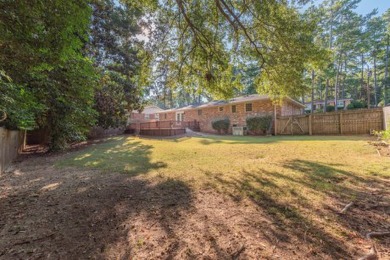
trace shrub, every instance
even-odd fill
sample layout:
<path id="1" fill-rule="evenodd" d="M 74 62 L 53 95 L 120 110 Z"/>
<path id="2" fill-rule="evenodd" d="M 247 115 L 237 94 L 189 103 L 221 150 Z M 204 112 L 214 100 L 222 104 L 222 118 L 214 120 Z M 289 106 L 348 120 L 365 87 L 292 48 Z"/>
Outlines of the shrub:
<path id="1" fill-rule="evenodd" d="M 212 122 L 212 128 L 218 132 L 220 135 L 222 132 L 222 131 L 226 134 L 228 131 L 230 126 L 230 122 L 229 118 L 223 118 L 221 119 L 214 119 Z"/>
<path id="2" fill-rule="evenodd" d="M 367 106 L 367 105 L 364 101 L 354 100 L 349 104 L 348 103 L 347 109 L 353 109 L 366 108 Z"/>
<path id="3" fill-rule="evenodd" d="M 326 107 L 326 112 L 331 112 L 335 111 L 335 106 L 329 105 Z"/>
<path id="4" fill-rule="evenodd" d="M 378 137 L 378 139 L 385 141 L 389 141 L 390 139 L 390 129 L 386 130 L 380 131 L 374 131 L 374 135 Z"/>
<path id="5" fill-rule="evenodd" d="M 261 133 L 265 134 L 269 128 L 272 122 L 272 116 L 252 116 L 254 117 L 249 117 L 246 119 L 246 123 L 249 131 L 251 131 L 255 133 L 255 134 L 259 134 Z"/>

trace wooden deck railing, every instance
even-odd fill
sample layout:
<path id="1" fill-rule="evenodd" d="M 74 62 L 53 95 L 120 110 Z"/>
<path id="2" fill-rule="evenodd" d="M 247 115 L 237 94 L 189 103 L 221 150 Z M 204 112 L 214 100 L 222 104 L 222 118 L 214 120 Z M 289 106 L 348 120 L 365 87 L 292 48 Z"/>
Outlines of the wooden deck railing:
<path id="1" fill-rule="evenodd" d="M 133 123 L 128 126 L 128 128 L 133 129 L 180 129 L 187 128 L 194 129 L 199 128 L 199 122 L 197 121 L 175 121 L 172 120 L 168 121 L 153 121 L 147 122 Z"/>

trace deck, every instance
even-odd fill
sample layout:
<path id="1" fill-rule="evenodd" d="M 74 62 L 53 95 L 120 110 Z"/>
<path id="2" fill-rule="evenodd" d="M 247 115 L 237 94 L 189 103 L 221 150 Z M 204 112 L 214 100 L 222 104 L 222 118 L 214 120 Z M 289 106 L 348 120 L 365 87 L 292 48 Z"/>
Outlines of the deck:
<path id="1" fill-rule="evenodd" d="M 186 133 L 186 128 L 189 128 L 194 131 L 198 131 L 200 130 L 199 126 L 199 122 L 195 121 L 152 121 L 148 122 L 142 122 L 132 123 L 127 127 L 135 132 L 141 135 L 152 136 L 169 136 L 182 135 Z"/>

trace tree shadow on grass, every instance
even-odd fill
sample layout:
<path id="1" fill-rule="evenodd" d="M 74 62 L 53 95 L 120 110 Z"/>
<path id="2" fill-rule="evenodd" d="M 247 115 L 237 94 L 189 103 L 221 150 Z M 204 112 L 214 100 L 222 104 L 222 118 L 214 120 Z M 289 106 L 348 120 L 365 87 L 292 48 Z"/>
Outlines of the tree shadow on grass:
<path id="1" fill-rule="evenodd" d="M 303 160 L 293 160 L 285 164 L 284 167 L 302 174 L 303 178 L 296 180 L 290 179 L 291 182 L 295 182 L 313 190 L 315 192 L 322 194 L 334 202 L 330 205 L 325 205 L 327 210 L 320 210 L 323 215 L 331 213 L 337 221 L 352 238 L 356 234 L 360 234 L 361 238 L 365 238 L 366 234 L 373 231 L 381 231 L 390 229 L 390 225 L 388 221 L 388 217 L 390 213 L 390 197 L 389 182 L 385 179 L 374 175 L 362 177 L 355 173 L 339 169 L 342 164 L 327 164 Z M 344 206 L 352 201 L 355 204 L 344 214 L 339 214 Z M 390 242 L 390 239 L 382 240 L 385 249 L 385 244 Z M 287 178 L 289 177 L 278 174 L 278 178 Z M 271 173 L 270 174 L 275 175 L 278 173 Z"/>
<path id="2" fill-rule="evenodd" d="M 324 164 L 305 160 L 292 160 L 282 166 L 289 172 L 270 172 L 263 170 L 249 172 L 244 170 L 238 177 L 229 177 L 209 172 L 205 173 L 220 191 L 228 194 L 237 201 L 243 198 L 249 198 L 258 208 L 273 224 L 263 229 L 263 234 L 272 244 L 279 243 L 288 247 L 293 243 L 303 244 L 307 246 L 308 258 L 316 258 L 329 257 L 337 259 L 356 257 L 360 252 L 353 251 L 346 242 L 358 232 L 364 237 L 367 232 L 375 230 L 386 230 L 390 227 L 384 227 L 386 220 L 386 213 L 380 210 L 367 212 L 359 204 L 351 210 L 351 215 L 340 215 L 339 212 L 342 208 L 352 198 L 357 199 L 374 199 L 371 192 L 363 189 L 368 182 L 372 185 L 372 180 L 356 176 L 354 173 L 338 169 L 341 165 Z M 312 194 L 324 200 L 319 205 L 311 202 Z M 383 187 L 383 183 L 378 182 L 376 187 Z M 331 229 L 327 228 L 332 225 Z"/>
<path id="3" fill-rule="evenodd" d="M 234 136 L 228 135 L 230 136 L 218 136 L 196 137 L 192 137 L 198 139 L 201 144 L 208 145 L 225 143 L 228 144 L 262 144 L 282 142 L 297 141 L 301 142 L 302 141 L 338 141 L 336 142 L 343 141 L 362 141 L 367 136 Z"/>
<path id="4" fill-rule="evenodd" d="M 260 178 L 252 174 L 248 174 L 244 179 L 234 178 L 230 183 L 235 191 L 239 191 L 239 196 L 249 198 L 270 221 L 273 223 L 263 229 L 263 236 L 268 240 L 270 244 L 281 246 L 285 245 L 288 246 L 294 243 L 305 244 L 312 249 L 312 258 L 317 255 L 328 256 L 339 259 L 350 255 L 340 241 L 334 237 L 328 234 L 318 227 L 304 215 L 300 212 L 299 208 L 283 201 L 273 194 L 274 191 L 280 195 L 284 193 L 278 185 L 269 180 Z M 264 186 L 264 184 L 272 189 L 272 193 L 260 188 L 257 185 Z M 237 198 L 237 193 L 233 193 L 229 195 Z M 310 229 L 310 235 L 304 234 Z"/>
<path id="5" fill-rule="evenodd" d="M 68 166 L 93 168 L 108 172 L 116 172 L 125 173 L 133 176 L 150 172 L 148 171 L 167 167 L 166 163 L 161 161 L 155 162 L 151 162 L 151 154 L 153 150 L 153 146 L 144 144 L 140 141 L 135 141 L 129 138 L 120 138 L 110 142 L 94 145 L 73 153 L 62 161 L 58 163 L 61 166 Z"/>
<path id="6" fill-rule="evenodd" d="M 192 192 L 188 185 L 180 181 L 169 179 L 151 182 L 124 174 L 109 174 L 93 170 L 74 170 L 70 168 L 57 168 L 49 167 L 47 160 L 56 160 L 52 158 L 36 158 L 29 163 L 24 161 L 23 174 L 17 176 L 12 173 L 0 179 L 0 187 L 8 191 L 0 196 L 0 207 L 2 212 L 0 216 L 0 258 L 10 259 L 15 258 L 23 259 L 36 258 L 69 259 L 130 259 L 139 249 L 144 249 L 148 238 L 148 230 L 158 225 L 161 239 L 165 237 L 180 244 L 181 238 L 175 234 L 174 228 L 192 206 Z M 177 253 L 178 247 L 173 246 L 163 247 L 159 250 L 167 257 L 174 257 Z M 134 150 L 149 151 L 148 147 L 142 146 Z M 146 157 L 142 160 L 153 166 Z"/>

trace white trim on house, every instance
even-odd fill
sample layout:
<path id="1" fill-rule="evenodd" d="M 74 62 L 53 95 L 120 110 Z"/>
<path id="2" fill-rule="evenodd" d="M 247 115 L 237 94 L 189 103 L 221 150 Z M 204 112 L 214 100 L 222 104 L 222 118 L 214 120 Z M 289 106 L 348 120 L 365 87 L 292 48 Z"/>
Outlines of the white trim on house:
<path id="1" fill-rule="evenodd" d="M 244 109 L 246 113 L 254 112 L 253 111 L 253 102 L 246 102 L 244 105 Z M 248 110 L 247 109 L 247 105 L 250 105 L 250 107 L 252 109 Z"/>
<path id="2" fill-rule="evenodd" d="M 180 111 L 179 111 L 175 113 L 175 117 L 176 121 L 180 122 L 183 121 L 184 121 L 184 112 Z"/>
<path id="3" fill-rule="evenodd" d="M 185 107 L 169 109 L 167 110 L 163 110 L 156 113 L 164 113 L 184 111 L 189 110 L 196 109 L 200 109 L 212 107 L 217 107 L 219 112 L 219 107 L 225 107 L 231 105 L 243 104 L 256 102 L 257 101 L 262 101 L 271 100 L 271 98 L 267 95 L 262 95 L 255 94 L 251 95 L 233 98 L 229 100 L 224 100 L 212 101 L 204 104 L 198 105 L 190 105 Z M 305 108 L 305 105 L 289 97 L 285 97 L 281 100 L 286 101 L 292 103 L 302 108 Z"/>

